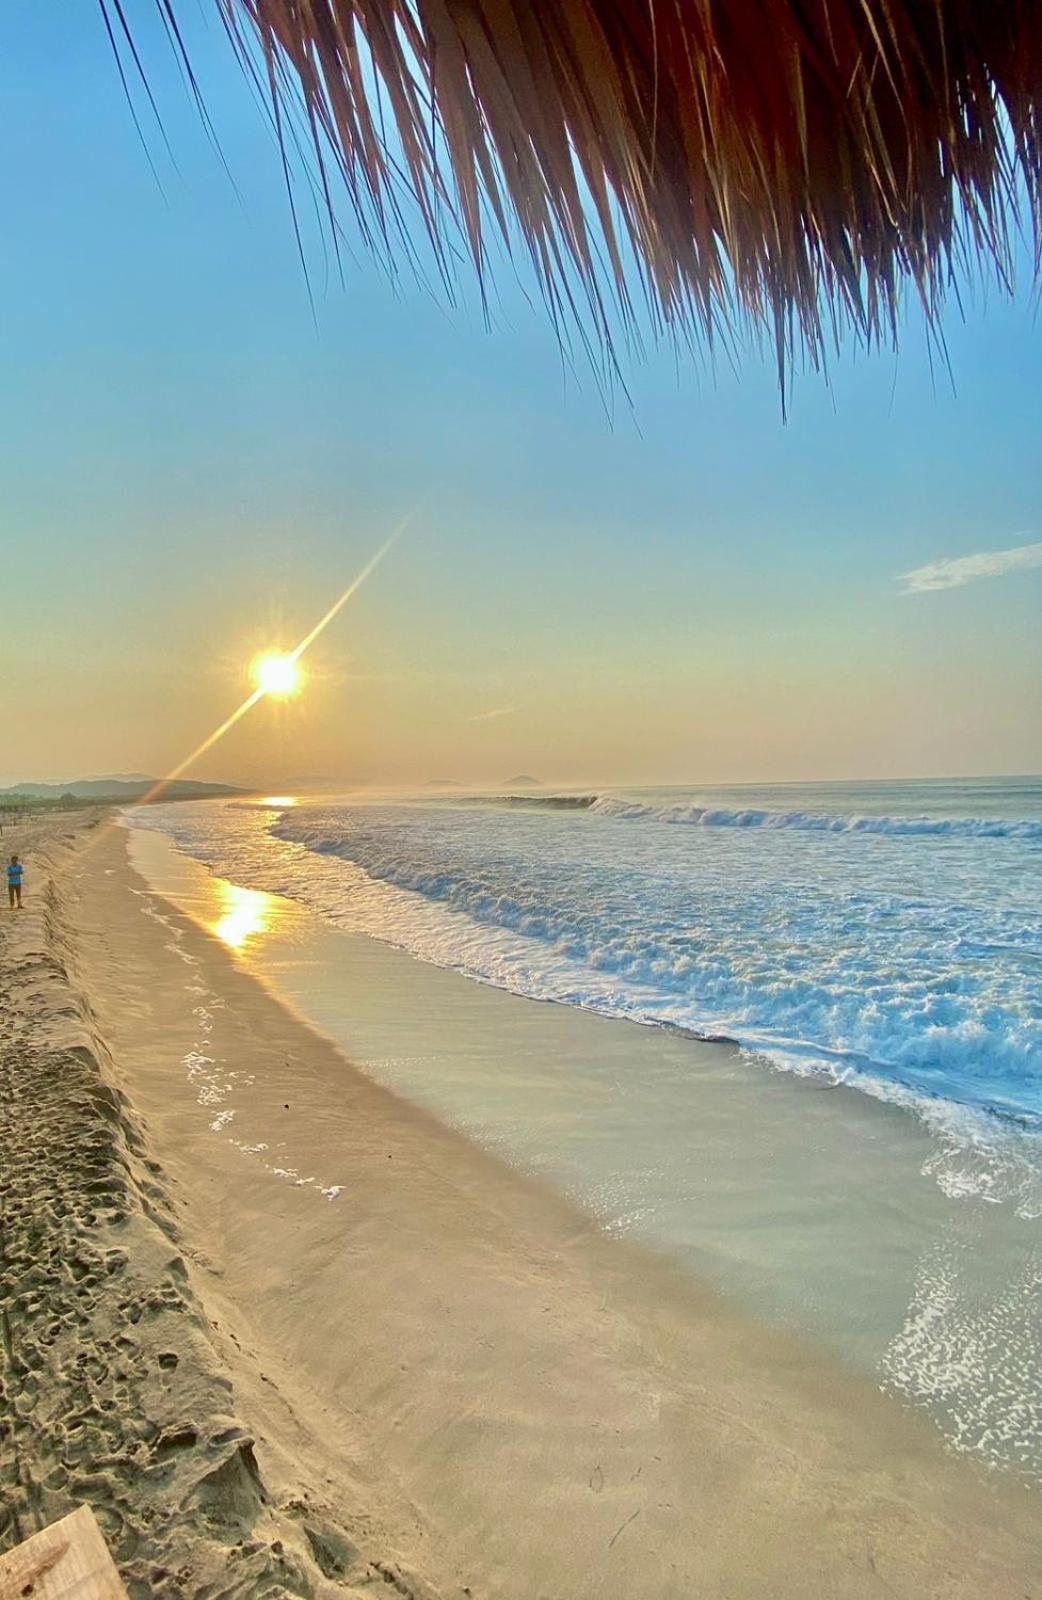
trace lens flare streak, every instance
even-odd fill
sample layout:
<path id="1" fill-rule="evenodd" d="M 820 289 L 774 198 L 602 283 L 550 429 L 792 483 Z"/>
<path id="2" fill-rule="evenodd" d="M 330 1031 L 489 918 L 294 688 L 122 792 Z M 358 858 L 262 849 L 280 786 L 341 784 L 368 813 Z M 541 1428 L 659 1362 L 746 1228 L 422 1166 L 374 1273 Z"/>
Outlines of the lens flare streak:
<path id="1" fill-rule="evenodd" d="M 288 653 L 263 655 L 255 665 L 258 681 L 252 693 L 214 730 L 176 766 L 146 792 L 135 804 L 142 805 L 154 802 L 168 785 L 179 778 L 236 725 L 258 702 L 271 694 L 282 695 L 292 692 L 298 681 L 296 667 L 300 659 L 338 615 L 380 564 L 407 528 L 414 513 L 409 513 L 302 640 Z"/>

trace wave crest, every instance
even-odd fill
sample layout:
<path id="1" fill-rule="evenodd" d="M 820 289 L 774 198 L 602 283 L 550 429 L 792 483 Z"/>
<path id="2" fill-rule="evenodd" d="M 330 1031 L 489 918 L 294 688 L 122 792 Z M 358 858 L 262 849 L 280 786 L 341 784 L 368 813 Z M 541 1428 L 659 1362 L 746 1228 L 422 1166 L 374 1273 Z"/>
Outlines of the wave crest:
<path id="1" fill-rule="evenodd" d="M 709 807 L 696 804 L 650 805 L 600 794 L 589 801 L 587 808 L 596 814 L 631 821 L 647 821 L 703 827 L 786 829 L 819 832 L 900 836 L 1005 838 L 1042 842 L 1042 821 L 999 818 L 898 817 L 881 815 Z"/>
<path id="2" fill-rule="evenodd" d="M 489 804 L 532 809 L 571 810 L 584 810 L 594 808 L 602 798 L 596 794 L 557 795 L 502 794 L 476 797 L 473 803 L 485 805 Z"/>

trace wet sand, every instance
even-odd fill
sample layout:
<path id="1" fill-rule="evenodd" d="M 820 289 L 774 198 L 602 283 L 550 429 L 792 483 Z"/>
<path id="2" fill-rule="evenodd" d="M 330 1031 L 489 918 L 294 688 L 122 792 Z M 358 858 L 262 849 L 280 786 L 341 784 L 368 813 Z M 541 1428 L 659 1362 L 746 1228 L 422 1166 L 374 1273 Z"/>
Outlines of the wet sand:
<path id="1" fill-rule="evenodd" d="M 170 1197 L 162 1165 L 131 1101 L 116 1087 L 120 1076 L 101 1036 L 89 995 L 69 978 L 73 944 L 80 934 L 68 919 L 64 885 L 85 848 L 93 849 L 92 818 L 45 819 L 5 833 L 5 848 L 18 848 L 27 861 L 25 908 L 0 917 L 0 1553 L 86 1502 L 91 1504 L 132 1598 L 311 1595 L 317 1599 L 362 1591 L 377 1567 L 352 1545 L 316 1477 L 294 1473 L 288 1456 L 267 1453 L 262 1475 L 246 1416 L 268 1418 L 273 1410 L 254 1395 L 257 1379 L 214 1323 L 193 1285 L 197 1281 L 181 1219 Z M 339 1581 L 349 1571 L 360 1577 L 362 1589 Z M 392 1552 L 382 1545 L 383 1565 L 393 1574 Z"/>
<path id="2" fill-rule="evenodd" d="M 947 1456 L 930 1426 L 832 1365 L 815 1346 L 762 1330 L 647 1251 L 605 1237 L 577 1210 L 377 1085 L 274 1000 L 217 941 L 149 892 L 128 865 L 123 831 L 100 828 L 84 850 L 61 845 L 49 870 L 27 838 L 29 910 L 3 926 L 3 982 L 17 1026 L 4 1052 L 5 1218 L 13 1201 L 5 1151 L 16 1151 L 21 1277 L 2 1279 L 15 1362 L 18 1453 L 0 1445 L 0 1463 L 23 1522 L 84 1497 L 111 1513 L 117 1558 L 141 1595 L 366 1593 L 389 1582 L 401 1593 L 557 1600 L 699 1596 L 755 1600 L 819 1596 L 1037 1597 L 1038 1495 Z M 241 1075 L 264 1138 L 231 1142 L 198 1097 L 222 1073 Z M 100 1209 L 87 1196 L 96 1175 L 81 1142 L 101 1147 L 119 1201 Z M 70 1384 L 86 1414 L 73 1443 L 82 1456 L 74 1484 L 53 1462 L 69 1451 Z M 42 1236 L 52 1254 L 53 1274 L 26 1287 L 25 1272 Z M 48 1209 L 48 1196 L 71 1183 L 80 1199 Z M 87 1293 L 67 1266 L 85 1251 Z M 43 915 L 40 877 L 53 879 Z M 150 1560 L 166 1573 L 147 1588 Z"/>

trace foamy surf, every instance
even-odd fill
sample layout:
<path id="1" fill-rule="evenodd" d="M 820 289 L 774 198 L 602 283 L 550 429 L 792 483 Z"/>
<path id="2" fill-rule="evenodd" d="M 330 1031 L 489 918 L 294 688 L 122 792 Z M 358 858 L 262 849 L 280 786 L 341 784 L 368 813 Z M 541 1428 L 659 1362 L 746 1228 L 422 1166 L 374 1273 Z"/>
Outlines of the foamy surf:
<path id="1" fill-rule="evenodd" d="M 1031 842 L 1042 842 L 1042 819 L 969 816 L 892 815 L 837 811 L 791 810 L 750 807 L 716 806 L 692 802 L 651 804 L 608 793 L 568 794 L 530 794 L 526 793 L 468 797 L 464 803 L 552 811 L 584 811 L 622 821 L 654 823 L 710 828 L 793 830 L 815 832 L 888 835 L 897 837 L 1010 839 Z"/>
<path id="2" fill-rule="evenodd" d="M 199 853 L 222 858 L 237 880 L 261 866 L 269 888 L 294 893 L 322 914 L 307 918 L 272 900 L 269 924 L 239 952 L 246 965 L 376 1078 L 506 1159 L 572 1194 L 607 1229 L 669 1252 L 760 1317 L 811 1332 L 935 1419 L 953 1446 L 994 1464 L 1042 1476 L 1035 1391 L 1011 1385 L 1017 1367 L 1039 1349 L 1028 1328 L 1038 1292 L 1033 1272 L 1042 1190 L 1038 1137 L 1018 1121 L 908 1089 L 836 1054 L 828 1063 L 789 1040 L 788 1073 L 768 1072 L 783 1059 L 691 1048 L 688 1029 L 664 1021 L 635 1031 L 606 1025 L 582 1013 L 615 1005 L 633 1021 L 656 994 L 650 981 L 641 993 L 558 949 L 549 963 L 538 931 L 490 933 L 482 919 L 372 875 L 343 852 L 349 830 L 356 848 L 382 834 L 384 850 L 415 853 L 423 830 L 414 809 L 324 807 L 311 811 L 307 844 L 279 837 L 275 808 L 259 807 L 227 832 L 197 811 L 190 820 Z M 150 881 L 210 927 L 226 930 L 228 907 L 259 895 L 200 868 L 147 835 L 140 854 Z M 461 972 L 530 997 L 552 978 L 554 996 L 571 1004 L 534 1008 L 454 977 Z M 502 830 L 497 848 L 483 820 L 476 830 L 489 883 L 504 871 L 511 835 Z M 462 846 L 460 806 L 442 817 L 440 854 Z M 383 947 L 395 943 L 428 959 L 426 969 Z M 343 939 L 323 922 L 379 937 Z M 859 1093 L 820 1093 L 820 1084 L 846 1083 Z M 543 853 L 550 841 L 536 818 Z"/>
<path id="3" fill-rule="evenodd" d="M 1018 780 L 1008 785 L 825 786 L 790 793 L 498 795 L 400 805 L 302 804 L 290 810 L 194 806 L 153 813 L 184 847 L 236 881 L 293 896 L 345 927 L 373 935 L 424 959 L 514 992 L 702 1036 L 727 1037 L 772 1068 L 841 1083 L 941 1124 L 960 1151 L 1005 1142 L 1000 1179 L 975 1159 L 956 1177 L 939 1168 L 936 1181 L 1010 1200 L 1027 1216 L 1039 1213 L 1036 1151 L 1042 1147 L 1042 1011 L 1037 982 L 1042 945 L 1042 781 Z"/>
<path id="4" fill-rule="evenodd" d="M 756 828 L 851 834 L 877 834 L 895 837 L 1012 839 L 1033 842 L 1042 841 L 1042 821 L 976 817 L 954 818 L 947 817 L 870 815 L 803 811 L 779 811 L 751 808 L 719 808 L 700 805 L 647 806 L 609 795 L 591 796 L 587 808 L 598 814 L 624 820 L 656 822 L 703 827 Z"/>

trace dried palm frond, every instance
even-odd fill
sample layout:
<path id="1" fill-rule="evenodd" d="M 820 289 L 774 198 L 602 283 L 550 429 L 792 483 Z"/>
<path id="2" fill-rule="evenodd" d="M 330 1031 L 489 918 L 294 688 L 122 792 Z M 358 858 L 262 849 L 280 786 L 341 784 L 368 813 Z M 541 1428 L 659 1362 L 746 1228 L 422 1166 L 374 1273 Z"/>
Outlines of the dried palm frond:
<path id="1" fill-rule="evenodd" d="M 868 342 L 896 335 L 899 295 L 910 286 L 933 318 L 948 285 L 981 260 L 1010 280 L 1010 229 L 1026 220 L 1038 251 L 1042 173 L 1042 0 L 216 0 L 245 59 L 260 62 L 281 128 L 293 99 L 303 106 L 324 176 L 331 151 L 359 211 L 384 230 L 397 215 L 403 175 L 436 242 L 450 213 L 461 226 L 479 273 L 485 269 L 490 227 L 508 240 L 519 230 L 553 308 L 574 308 L 578 292 L 608 340 L 616 317 L 628 323 L 638 282 L 660 325 L 705 336 L 744 320 L 770 329 L 783 375 L 797 349 L 819 362 L 837 330 L 850 326 Z M 390 142 L 380 119 L 385 104 L 396 132 Z"/>

